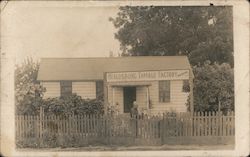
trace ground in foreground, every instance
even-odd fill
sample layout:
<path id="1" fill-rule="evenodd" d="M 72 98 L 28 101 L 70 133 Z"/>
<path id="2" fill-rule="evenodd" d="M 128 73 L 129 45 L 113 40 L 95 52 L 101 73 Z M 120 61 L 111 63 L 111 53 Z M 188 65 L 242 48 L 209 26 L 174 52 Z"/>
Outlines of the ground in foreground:
<path id="1" fill-rule="evenodd" d="M 68 148 L 59 148 L 61 147 L 55 148 L 45 148 L 35 149 L 27 148 L 19 149 L 17 150 L 24 151 L 30 151 L 28 150 L 37 151 L 139 151 L 150 150 L 152 151 L 157 150 L 155 151 L 162 150 L 232 150 L 234 149 L 234 145 L 229 144 L 227 145 L 171 145 L 153 146 L 131 146 L 127 147 L 123 146 L 90 146 L 86 147 Z"/>

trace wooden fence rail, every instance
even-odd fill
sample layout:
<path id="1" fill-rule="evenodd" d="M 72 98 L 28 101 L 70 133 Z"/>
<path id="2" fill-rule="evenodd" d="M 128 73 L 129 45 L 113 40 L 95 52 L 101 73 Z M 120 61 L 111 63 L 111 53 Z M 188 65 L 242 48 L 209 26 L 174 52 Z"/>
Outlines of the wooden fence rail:
<path id="1" fill-rule="evenodd" d="M 36 116 L 20 115 L 16 116 L 16 141 L 36 141 L 40 145 L 49 140 L 53 140 L 60 144 L 72 140 L 72 142 L 89 144 L 93 143 L 114 144 L 144 144 L 149 145 L 175 143 L 177 142 L 186 143 L 190 143 L 194 139 L 198 141 L 206 141 L 207 138 L 216 138 L 214 143 L 218 143 L 218 139 L 230 139 L 231 142 L 235 134 L 234 117 L 234 113 L 230 112 L 226 115 L 224 115 L 220 112 L 205 112 L 203 113 L 199 112 L 194 114 L 186 113 L 168 114 L 153 116 L 142 115 L 137 117 L 116 116 L 100 115 L 70 115 L 66 117 L 53 115 L 47 116 L 42 115 Z"/>

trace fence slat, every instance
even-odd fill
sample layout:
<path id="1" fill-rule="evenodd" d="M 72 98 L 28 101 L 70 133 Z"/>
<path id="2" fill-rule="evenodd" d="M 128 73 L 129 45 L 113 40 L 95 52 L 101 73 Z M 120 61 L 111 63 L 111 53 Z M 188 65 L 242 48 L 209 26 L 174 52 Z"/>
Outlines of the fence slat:
<path id="1" fill-rule="evenodd" d="M 131 141 L 131 138 L 136 139 L 146 144 L 155 144 L 155 142 L 160 140 L 164 144 L 169 137 L 177 137 L 181 142 L 190 136 L 194 137 L 196 136 L 200 137 L 211 136 L 217 137 L 234 136 L 235 130 L 235 124 L 234 112 L 230 112 L 226 115 L 221 112 L 196 112 L 192 113 L 178 113 L 175 115 L 167 114 L 151 116 L 145 115 L 138 117 L 127 117 L 103 115 L 72 115 L 64 116 L 50 115 L 50 116 L 42 114 L 38 116 L 18 115 L 15 117 L 16 133 L 16 140 L 28 140 L 31 138 L 35 138 L 41 143 L 45 139 L 45 135 L 53 135 L 62 138 L 71 137 L 75 136 L 77 141 L 83 138 L 86 143 L 93 141 L 95 139 L 99 141 L 103 140 L 105 143 L 110 144 L 114 141 L 114 137 L 119 141 Z"/>

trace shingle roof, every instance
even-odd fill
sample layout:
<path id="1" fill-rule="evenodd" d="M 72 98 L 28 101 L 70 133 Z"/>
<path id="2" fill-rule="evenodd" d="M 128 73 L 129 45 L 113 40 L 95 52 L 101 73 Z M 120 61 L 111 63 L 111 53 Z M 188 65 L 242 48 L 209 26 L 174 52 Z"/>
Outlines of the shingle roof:
<path id="1" fill-rule="evenodd" d="M 98 58 L 42 58 L 39 71 L 37 80 L 44 81 L 67 80 L 102 80 L 104 76 L 104 72 L 114 72 L 137 71 L 142 71 L 165 70 L 188 69 L 191 69 L 187 56 L 139 56 L 137 57 L 112 57 L 106 58 L 108 57 Z"/>

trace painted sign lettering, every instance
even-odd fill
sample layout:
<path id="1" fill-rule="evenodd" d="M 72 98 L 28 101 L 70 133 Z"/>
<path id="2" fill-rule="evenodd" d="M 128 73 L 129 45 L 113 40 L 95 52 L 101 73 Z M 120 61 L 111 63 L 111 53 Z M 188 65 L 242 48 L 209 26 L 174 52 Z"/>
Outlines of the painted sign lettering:
<path id="1" fill-rule="evenodd" d="M 107 82 L 117 82 L 136 81 L 143 81 L 162 80 L 180 80 L 189 79 L 189 70 L 170 70 L 166 71 L 153 71 L 135 72 L 123 72 L 111 73 L 107 73 Z"/>

